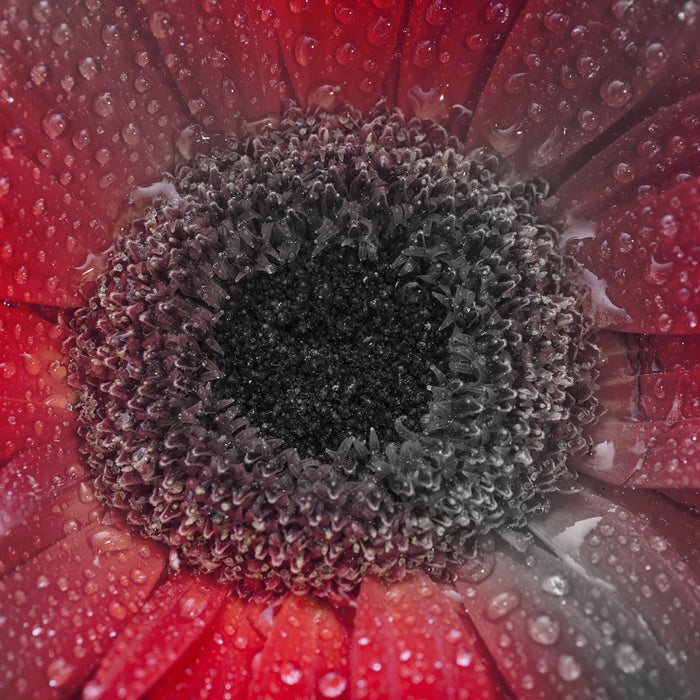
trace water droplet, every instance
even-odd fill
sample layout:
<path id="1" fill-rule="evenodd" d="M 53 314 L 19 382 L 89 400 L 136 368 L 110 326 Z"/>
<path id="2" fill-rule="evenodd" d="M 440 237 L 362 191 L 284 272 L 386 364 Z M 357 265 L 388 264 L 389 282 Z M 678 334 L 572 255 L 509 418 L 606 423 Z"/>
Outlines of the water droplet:
<path id="1" fill-rule="evenodd" d="M 547 30 L 553 33 L 559 33 L 563 31 L 568 27 L 570 19 L 567 14 L 556 10 L 551 10 L 546 13 L 543 19 L 543 24 Z"/>
<path id="2" fill-rule="evenodd" d="M 47 82 L 50 74 L 50 69 L 46 63 L 41 62 L 34 65 L 30 71 L 30 78 L 33 84 L 37 86 L 41 85 Z"/>
<path id="3" fill-rule="evenodd" d="M 54 27 L 51 33 L 51 37 L 54 43 L 60 46 L 65 44 L 73 38 L 72 30 L 68 24 L 63 22 Z"/>
<path id="4" fill-rule="evenodd" d="M 425 11 L 425 18 L 427 23 L 433 26 L 438 27 L 444 26 L 448 21 L 451 11 L 451 5 L 441 0 L 433 0 Z"/>
<path id="5" fill-rule="evenodd" d="M 199 616 L 206 610 L 207 604 L 207 598 L 205 594 L 197 589 L 193 591 L 189 591 L 185 597 L 181 600 L 179 612 L 182 618 L 193 619 Z"/>
<path id="6" fill-rule="evenodd" d="M 578 116 L 578 120 L 581 127 L 586 131 L 594 131 L 599 126 L 599 117 L 595 111 L 588 109 L 580 109 Z"/>
<path id="7" fill-rule="evenodd" d="M 295 44 L 295 58 L 299 65 L 306 67 L 310 65 L 315 60 L 319 44 L 318 40 L 310 36 L 302 35 L 297 40 Z"/>
<path id="8" fill-rule="evenodd" d="M 65 136 L 69 129 L 70 123 L 68 116 L 63 112 L 54 108 L 48 111 L 44 116 L 41 123 L 42 129 L 48 138 L 54 140 Z"/>
<path id="9" fill-rule="evenodd" d="M 128 616 L 128 611 L 122 604 L 117 601 L 112 601 L 108 607 L 109 612 L 112 617 L 117 620 L 123 620 Z"/>
<path id="10" fill-rule="evenodd" d="M 294 14 L 299 14 L 307 8 L 308 4 L 308 0 L 289 0 L 289 7 L 290 11 Z"/>
<path id="11" fill-rule="evenodd" d="M 287 661 L 280 664 L 280 678 L 285 685 L 292 686 L 297 684 L 301 680 L 302 674 L 301 670 L 294 664 L 291 662 Z"/>
<path id="12" fill-rule="evenodd" d="M 632 88 L 629 82 L 618 79 L 608 79 L 600 86 L 600 94 L 605 103 L 614 108 L 622 108 L 629 102 L 632 97 Z"/>
<path id="13" fill-rule="evenodd" d="M 93 98 L 92 107 L 93 112 L 98 115 L 104 117 L 108 117 L 114 114 L 115 110 L 115 99 L 111 92 L 103 92 L 98 94 Z"/>
<path id="14" fill-rule="evenodd" d="M 614 655 L 615 663 L 623 673 L 630 674 L 639 671 L 644 665 L 644 660 L 632 644 L 628 643 L 622 643 L 615 648 Z"/>
<path id="15" fill-rule="evenodd" d="M 390 20 L 383 16 L 380 16 L 371 24 L 367 30 L 367 38 L 370 44 L 376 47 L 381 47 L 387 44 L 391 34 L 392 26 Z"/>
<path id="16" fill-rule="evenodd" d="M 346 677 L 340 673 L 335 671 L 330 671 L 323 675 L 318 682 L 318 689 L 322 697 L 327 698 L 336 698 L 341 696 L 345 691 L 348 682 Z"/>
<path id="17" fill-rule="evenodd" d="M 570 585 L 568 580 L 560 575 L 557 574 L 546 577 L 542 583 L 542 590 L 551 595 L 559 597 L 566 595 L 570 592 Z"/>
<path id="18" fill-rule="evenodd" d="M 128 550 L 132 544 L 132 539 L 128 533 L 118 530 L 110 528 L 106 528 L 95 533 L 90 537 L 90 544 L 92 549 L 95 554 L 100 554 Z"/>
<path id="19" fill-rule="evenodd" d="M 635 176 L 634 168 L 629 163 L 623 162 L 618 162 L 613 168 L 613 176 L 615 180 L 623 184 L 628 184 L 634 180 Z"/>
<path id="20" fill-rule="evenodd" d="M 74 667 L 61 657 L 56 657 L 46 666 L 46 674 L 49 686 L 53 688 L 60 688 L 70 681 L 73 675 Z"/>
<path id="21" fill-rule="evenodd" d="M 520 600 L 520 594 L 516 591 L 505 591 L 494 596 L 488 601 L 485 612 L 488 619 L 494 621 L 503 617 L 518 607 Z"/>
<path id="22" fill-rule="evenodd" d="M 78 63 L 78 69 L 80 73 L 85 79 L 90 80 L 97 76 L 101 71 L 101 67 L 95 58 L 88 56 L 80 59 Z"/>
<path id="23" fill-rule="evenodd" d="M 663 313 L 658 316 L 656 323 L 656 326 L 659 331 L 663 333 L 667 333 L 672 329 L 673 325 L 673 320 L 667 313 Z"/>
<path id="24" fill-rule="evenodd" d="M 539 644 L 547 646 L 552 645 L 558 640 L 560 633 L 560 625 L 556 619 L 547 614 L 539 614 L 528 618 L 527 625 L 528 636 L 534 641 Z"/>
<path id="25" fill-rule="evenodd" d="M 428 39 L 417 43 L 412 56 L 412 61 L 417 68 L 426 68 L 430 66 L 435 62 L 436 54 L 436 49 L 434 43 Z"/>
<path id="26" fill-rule="evenodd" d="M 659 42 L 651 42 L 644 51 L 644 59 L 648 69 L 651 74 L 654 75 L 660 72 L 666 65 L 668 58 L 668 52 L 663 44 Z"/>
<path id="27" fill-rule="evenodd" d="M 557 668 L 558 673 L 561 678 L 566 681 L 574 681 L 580 677 L 582 670 L 581 666 L 573 656 L 567 654 L 559 657 Z"/>
<path id="28" fill-rule="evenodd" d="M 50 18 L 53 10 L 51 4 L 46 0 L 42 0 L 36 3 L 32 8 L 32 17 L 38 22 L 42 24 L 46 23 Z"/>
<path id="29" fill-rule="evenodd" d="M 600 71 L 600 63 L 596 57 L 588 54 L 580 54 L 576 61 L 576 67 L 581 77 L 591 79 Z"/>
<path id="30" fill-rule="evenodd" d="M 507 3 L 494 0 L 487 7 L 485 15 L 488 22 L 498 25 L 502 25 L 506 23 L 510 15 L 510 9 Z"/>
<path id="31" fill-rule="evenodd" d="M 472 662 L 473 656 L 470 652 L 465 649 L 460 649 L 457 653 L 455 657 L 455 664 L 460 667 L 465 668 L 469 666 Z"/>
<path id="32" fill-rule="evenodd" d="M 149 19 L 149 26 L 153 34 L 156 39 L 165 39 L 172 30 L 172 20 L 169 13 L 161 10 L 156 10 L 151 15 Z"/>

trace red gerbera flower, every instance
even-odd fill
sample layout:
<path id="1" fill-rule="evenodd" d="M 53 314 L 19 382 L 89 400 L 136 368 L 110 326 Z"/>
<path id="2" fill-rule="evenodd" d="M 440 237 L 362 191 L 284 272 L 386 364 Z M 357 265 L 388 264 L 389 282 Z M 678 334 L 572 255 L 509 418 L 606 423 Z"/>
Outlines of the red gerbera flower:
<path id="1" fill-rule="evenodd" d="M 241 0 L 145 0 L 120 4 L 110 0 L 39 0 L 0 7 L 0 459 L 0 695 L 10 698 L 540 698 L 569 697 L 692 698 L 700 681 L 699 449 L 700 394 L 700 73 L 696 1 L 544 0 L 285 1 L 268 6 Z"/>

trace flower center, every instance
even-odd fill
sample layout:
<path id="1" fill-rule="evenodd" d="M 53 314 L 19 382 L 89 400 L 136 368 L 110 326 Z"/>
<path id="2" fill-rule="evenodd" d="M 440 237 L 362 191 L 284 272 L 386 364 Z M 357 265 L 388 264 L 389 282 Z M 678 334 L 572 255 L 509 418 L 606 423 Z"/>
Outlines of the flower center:
<path id="1" fill-rule="evenodd" d="M 438 330 L 445 313 L 428 286 L 403 279 L 392 265 L 396 256 L 386 249 L 378 252 L 375 259 L 360 259 L 356 247 L 331 246 L 314 255 L 310 244 L 303 245 L 296 257 L 271 274 L 264 272 L 245 277 L 238 285 L 213 333 L 224 354 L 211 357 L 227 375 L 213 387 L 216 398 L 235 400 L 242 413 L 269 438 L 277 438 L 304 457 L 327 459 L 329 450 L 337 449 L 348 436 L 366 440 L 372 430 L 383 443 L 400 439 L 393 425 L 399 417 L 410 430 L 421 431 L 420 419 L 430 405 L 430 385 L 437 379 L 430 367 L 446 372 L 449 329 Z"/>
<path id="2" fill-rule="evenodd" d="M 372 114 L 307 112 L 289 104 L 278 127 L 234 138 L 185 164 L 154 187 L 133 194 L 148 201 L 124 228 L 95 294 L 73 318 L 70 353 L 74 384 L 81 390 L 80 430 L 101 498 L 128 513 L 128 520 L 171 547 L 173 559 L 215 571 L 244 591 L 290 589 L 345 598 L 367 571 L 394 580 L 420 565 L 439 577 L 464 556 L 472 537 L 500 526 L 523 526 L 528 513 L 543 509 L 572 451 L 585 449 L 584 427 L 595 415 L 592 372 L 595 353 L 557 246 L 557 233 L 534 218 L 533 209 L 544 195 L 544 183 L 504 183 L 496 176 L 494 163 L 479 163 L 460 154 L 461 143 L 431 122 L 404 121 L 400 113 L 378 106 Z"/>

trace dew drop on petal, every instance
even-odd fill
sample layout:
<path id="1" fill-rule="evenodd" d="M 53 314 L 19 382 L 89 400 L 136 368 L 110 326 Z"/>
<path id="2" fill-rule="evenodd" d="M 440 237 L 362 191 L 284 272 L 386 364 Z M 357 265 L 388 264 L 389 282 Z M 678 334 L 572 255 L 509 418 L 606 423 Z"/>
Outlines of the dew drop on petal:
<path id="1" fill-rule="evenodd" d="M 520 594 L 516 591 L 505 591 L 492 597 L 488 602 L 486 608 L 486 614 L 487 618 L 493 621 L 500 619 L 518 607 L 520 603 Z"/>
<path id="2" fill-rule="evenodd" d="M 81 75 L 87 80 L 91 80 L 99 74 L 101 70 L 100 66 L 96 59 L 90 56 L 87 56 L 80 59 L 78 63 L 78 69 Z"/>
<path id="3" fill-rule="evenodd" d="M 292 686 L 296 685 L 301 680 L 302 674 L 301 670 L 296 665 L 288 661 L 282 663 L 280 667 L 280 678 L 285 685 Z"/>
<path id="4" fill-rule="evenodd" d="M 554 645 L 560 636 L 560 627 L 557 620 L 547 614 L 539 614 L 529 618 L 527 622 L 527 631 L 530 638 L 537 643 L 546 646 Z"/>
<path id="5" fill-rule="evenodd" d="M 346 677 L 340 673 L 335 671 L 331 671 L 324 674 L 318 681 L 318 689 L 321 696 L 325 698 L 335 698 L 339 697 L 345 692 L 348 682 Z"/>
<path id="6" fill-rule="evenodd" d="M 614 108 L 622 108 L 629 102 L 632 96 L 632 88 L 629 82 L 618 79 L 611 79 L 604 82 L 600 88 L 600 94 L 605 103 Z"/>
<path id="7" fill-rule="evenodd" d="M 300 66 L 307 67 L 315 60 L 319 44 L 318 40 L 311 36 L 303 35 L 298 38 L 295 45 L 294 55 L 297 62 Z"/>
<path id="8" fill-rule="evenodd" d="M 72 677 L 74 667 L 61 657 L 55 657 L 48 665 L 46 669 L 46 673 L 49 686 L 53 688 L 59 688 L 65 685 Z"/>
<path id="9" fill-rule="evenodd" d="M 555 574 L 544 579 L 541 586 L 543 591 L 553 596 L 561 597 L 569 593 L 570 589 L 570 585 L 567 579 L 561 575 Z"/>
<path id="10" fill-rule="evenodd" d="M 54 140 L 65 136 L 68 131 L 70 123 L 68 116 L 60 110 L 53 108 L 46 112 L 41 123 L 42 129 L 48 138 Z"/>
<path id="11" fill-rule="evenodd" d="M 580 677 L 582 670 L 581 666 L 572 655 L 566 654 L 561 656 L 560 655 L 557 665 L 557 670 L 560 677 L 566 681 L 574 681 Z"/>
<path id="12" fill-rule="evenodd" d="M 188 619 L 193 619 L 199 616 L 205 611 L 207 604 L 207 599 L 205 593 L 198 591 L 191 591 L 181 600 L 179 612 L 181 617 Z"/>
<path id="13" fill-rule="evenodd" d="M 644 660 L 632 644 L 628 643 L 621 643 L 615 648 L 614 655 L 615 662 L 617 666 L 623 673 L 630 674 L 638 671 L 644 666 Z"/>

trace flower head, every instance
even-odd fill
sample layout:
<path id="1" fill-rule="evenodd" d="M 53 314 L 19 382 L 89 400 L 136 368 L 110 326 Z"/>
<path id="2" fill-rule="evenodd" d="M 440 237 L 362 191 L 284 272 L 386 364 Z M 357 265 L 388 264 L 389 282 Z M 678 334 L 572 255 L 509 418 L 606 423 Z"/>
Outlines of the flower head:
<path id="1" fill-rule="evenodd" d="M 466 2 L 370 0 L 355 3 L 285 2 L 266 8 L 243 2 L 151 0 L 136 4 L 68 1 L 10 5 L 0 16 L 0 287 L 1 379 L 0 638 L 0 688 L 11 697 L 439 697 L 692 697 L 697 681 L 699 586 L 696 443 L 700 110 L 696 2 Z"/>

